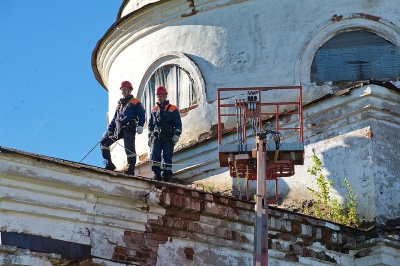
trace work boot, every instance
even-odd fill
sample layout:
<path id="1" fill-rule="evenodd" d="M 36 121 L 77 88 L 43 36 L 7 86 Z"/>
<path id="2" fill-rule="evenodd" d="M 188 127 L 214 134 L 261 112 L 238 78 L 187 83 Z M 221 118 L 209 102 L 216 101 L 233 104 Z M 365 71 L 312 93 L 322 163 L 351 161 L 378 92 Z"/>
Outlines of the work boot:
<path id="1" fill-rule="evenodd" d="M 124 173 L 128 175 L 135 175 L 134 171 L 135 165 L 133 164 L 129 164 L 129 167 L 128 168 Z"/>
<path id="2" fill-rule="evenodd" d="M 105 168 L 105 169 L 113 171 L 117 168 L 115 166 L 112 162 L 111 159 L 106 159 L 104 160 Z"/>
<path id="3" fill-rule="evenodd" d="M 164 181 L 167 182 L 171 182 L 172 176 L 173 175 L 166 175 L 164 176 L 163 177 Z"/>
<path id="4" fill-rule="evenodd" d="M 157 181 L 162 181 L 162 178 L 160 174 L 154 174 L 153 179 Z"/>

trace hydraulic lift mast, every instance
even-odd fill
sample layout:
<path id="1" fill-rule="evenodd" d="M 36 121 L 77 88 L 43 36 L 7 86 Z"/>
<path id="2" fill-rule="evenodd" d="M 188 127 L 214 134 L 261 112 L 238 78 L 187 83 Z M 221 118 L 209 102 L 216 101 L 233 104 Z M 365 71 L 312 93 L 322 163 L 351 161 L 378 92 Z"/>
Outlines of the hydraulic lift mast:
<path id="1" fill-rule="evenodd" d="M 278 203 L 278 177 L 294 176 L 294 165 L 302 165 L 304 161 L 303 127 L 302 108 L 302 86 L 284 86 L 279 87 L 236 88 L 218 88 L 218 129 L 219 159 L 221 167 L 228 167 L 231 177 L 246 179 L 247 200 L 249 200 L 249 181 L 256 180 L 255 211 L 256 216 L 254 230 L 254 266 L 268 266 L 268 203 Z M 297 99 L 288 101 L 269 101 L 272 97 L 267 93 L 280 91 L 282 100 L 286 96 L 288 91 L 297 92 Z M 275 181 L 275 200 L 267 195 L 267 180 Z M 289 143 L 283 142 L 282 131 L 286 131 L 292 137 L 297 134 L 297 141 Z M 287 126 L 281 126 L 281 117 L 287 117 L 289 122 Z M 254 143 L 246 142 L 246 136 L 254 135 Z M 232 141 L 232 133 L 237 133 L 237 142 Z M 229 122 L 234 125 L 231 129 L 227 126 Z M 226 135 L 229 143 L 222 140 Z M 241 96 L 246 98 L 236 99 Z M 231 122 L 236 118 L 236 123 Z"/>
<path id="2" fill-rule="evenodd" d="M 265 177 L 266 169 L 263 167 L 267 167 L 265 163 L 261 163 L 266 161 L 265 141 L 265 136 L 260 134 L 256 140 L 257 150 L 257 176 L 259 177 L 257 180 L 256 201 L 255 210 L 256 214 L 254 234 L 254 266 L 268 266 L 268 209 L 266 190 L 266 175 Z"/>

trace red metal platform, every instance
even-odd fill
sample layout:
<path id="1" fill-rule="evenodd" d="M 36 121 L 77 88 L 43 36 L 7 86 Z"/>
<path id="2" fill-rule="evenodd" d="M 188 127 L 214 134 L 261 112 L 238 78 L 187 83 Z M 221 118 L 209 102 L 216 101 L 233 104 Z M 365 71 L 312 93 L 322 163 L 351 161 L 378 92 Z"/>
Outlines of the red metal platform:
<path id="1" fill-rule="evenodd" d="M 269 200 L 269 203 L 278 203 L 278 177 L 294 176 L 294 166 L 303 164 L 304 158 L 302 103 L 302 86 L 283 86 L 278 87 L 236 88 L 218 88 L 218 127 L 219 159 L 221 167 L 229 167 L 231 177 L 238 178 L 244 178 L 247 182 L 251 180 L 257 180 L 257 148 L 255 139 L 265 128 L 268 122 L 275 137 L 274 141 L 266 142 L 265 147 L 266 157 L 265 174 L 266 180 L 275 180 L 275 200 Z M 280 139 L 281 131 L 291 135 L 292 140 L 296 134 L 296 142 L 287 143 Z M 278 101 L 268 100 L 277 98 L 278 93 L 282 99 L 287 95 L 294 100 L 284 101 Z M 290 118 L 288 123 L 281 123 L 283 118 Z M 236 132 L 236 140 L 234 135 Z"/>

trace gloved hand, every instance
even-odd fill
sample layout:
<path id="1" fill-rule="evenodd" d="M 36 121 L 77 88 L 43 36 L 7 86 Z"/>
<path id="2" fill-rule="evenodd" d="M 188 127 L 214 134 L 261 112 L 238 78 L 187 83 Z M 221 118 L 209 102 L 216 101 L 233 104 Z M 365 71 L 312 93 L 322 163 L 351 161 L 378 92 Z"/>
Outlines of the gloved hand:
<path id="1" fill-rule="evenodd" d="M 179 140 L 179 136 L 175 135 L 172 137 L 172 141 L 174 144 L 178 142 Z"/>
<path id="2" fill-rule="evenodd" d="M 137 133 L 140 134 L 143 132 L 143 127 L 142 126 L 138 126 L 137 129 Z"/>
<path id="3" fill-rule="evenodd" d="M 148 138 L 148 146 L 151 147 L 152 142 L 152 138 L 150 135 Z"/>

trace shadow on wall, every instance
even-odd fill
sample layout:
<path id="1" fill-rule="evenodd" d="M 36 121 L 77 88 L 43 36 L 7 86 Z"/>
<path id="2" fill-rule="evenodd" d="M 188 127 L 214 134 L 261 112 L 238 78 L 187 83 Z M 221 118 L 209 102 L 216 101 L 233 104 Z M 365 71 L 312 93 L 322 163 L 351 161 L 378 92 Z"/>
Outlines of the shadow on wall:
<path id="1" fill-rule="evenodd" d="M 370 151 L 372 151 L 372 142 L 370 138 L 364 137 L 349 137 L 341 139 L 341 143 L 325 151 L 321 152 L 321 155 L 316 154 L 323 163 L 324 174 L 328 180 L 333 180 L 334 184 L 332 187 L 337 194 L 345 197 L 348 193 L 343 181 L 345 177 L 351 186 L 352 186 L 356 194 L 360 195 L 362 193 L 370 192 L 374 195 L 374 190 L 372 186 L 374 185 L 373 176 L 374 178 L 372 155 Z"/>
<path id="2" fill-rule="evenodd" d="M 334 182 L 330 191 L 330 195 L 332 199 L 336 198 L 343 202 L 349 193 L 344 183 L 345 177 L 357 196 L 357 201 L 359 204 L 359 213 L 363 214 L 360 218 L 361 220 L 365 219 L 369 220 L 374 218 L 374 213 L 369 213 L 373 208 L 370 207 L 375 205 L 375 195 L 374 166 L 375 160 L 372 159 L 374 155 L 371 137 L 368 134 L 364 137 L 359 136 L 355 137 L 347 137 L 345 136 L 328 140 L 323 142 L 316 142 L 311 145 L 312 149 L 317 157 L 322 161 L 322 173 L 328 181 L 332 180 Z M 288 198 L 293 199 L 288 194 L 295 194 L 300 202 L 310 197 L 311 193 L 308 191 L 307 186 L 318 190 L 316 177 L 310 175 L 306 170 L 314 165 L 312 158 L 313 154 L 310 152 L 310 147 L 308 147 L 308 154 L 305 154 L 305 159 L 304 166 L 296 170 L 296 175 L 291 177 L 279 178 L 279 203 L 284 203 Z M 268 187 L 268 191 L 271 191 L 272 187 Z M 298 185 L 303 182 L 304 186 Z M 308 192 L 308 195 L 303 194 Z"/>

